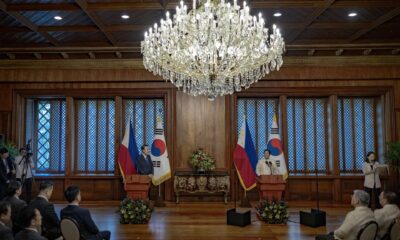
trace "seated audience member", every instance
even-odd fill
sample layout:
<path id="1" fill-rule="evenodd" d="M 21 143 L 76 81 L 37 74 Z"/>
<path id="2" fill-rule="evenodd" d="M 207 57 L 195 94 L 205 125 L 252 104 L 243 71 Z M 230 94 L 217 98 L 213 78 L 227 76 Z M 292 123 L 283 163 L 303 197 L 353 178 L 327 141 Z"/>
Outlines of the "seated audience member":
<path id="1" fill-rule="evenodd" d="M 3 201 L 1 202 L 0 203 L 0 240 L 13 240 L 13 235 L 11 229 L 7 227 L 7 224 L 10 220 L 11 222 L 11 207 L 9 203 L 4 201 Z"/>
<path id="2" fill-rule="evenodd" d="M 100 231 L 94 222 L 88 209 L 85 209 L 78 206 L 81 200 L 81 196 L 79 187 L 75 186 L 69 186 L 65 192 L 65 196 L 70 205 L 61 210 L 61 218 L 72 218 L 78 223 L 81 234 L 85 239 L 95 240 L 99 240 L 104 239 L 109 240 L 111 235 L 110 231 Z"/>
<path id="3" fill-rule="evenodd" d="M 18 233 L 15 237 L 16 240 L 45 240 L 47 239 L 43 237 L 39 234 L 38 229 L 40 229 L 42 224 L 42 217 L 39 210 L 35 208 L 28 206 L 22 209 L 20 213 L 19 220 L 24 229 Z"/>
<path id="4" fill-rule="evenodd" d="M 383 208 L 375 210 L 374 213 L 375 218 L 378 224 L 378 238 L 382 238 L 384 236 L 393 220 L 400 216 L 400 211 L 397 205 L 397 197 L 395 193 L 394 192 L 386 191 L 382 191 L 379 197 L 380 204 L 384 207 Z"/>
<path id="5" fill-rule="evenodd" d="M 53 204 L 49 203 L 49 199 L 51 198 L 53 190 L 53 184 L 47 181 L 40 183 L 39 192 L 38 196 L 32 200 L 28 205 L 39 210 L 43 218 L 42 231 L 42 235 L 49 239 L 56 239 L 62 236 L 60 228 L 60 221 L 58 216 L 55 211 Z"/>
<path id="6" fill-rule="evenodd" d="M 334 239 L 344 239 L 348 240 L 357 239 L 358 233 L 364 225 L 371 221 L 375 221 L 374 214 L 370 208 L 368 208 L 370 197 L 368 193 L 362 190 L 354 190 L 351 201 L 351 204 L 354 208 L 354 210 L 350 212 L 346 215 L 345 219 L 341 226 L 336 230 L 334 232 Z"/>
<path id="7" fill-rule="evenodd" d="M 11 216 L 13 232 L 15 234 L 20 230 L 22 229 L 19 223 L 18 222 L 18 218 L 20 210 L 27 205 L 23 200 L 19 199 L 20 194 L 21 195 L 22 191 L 22 187 L 20 182 L 16 181 L 11 181 L 8 186 L 7 191 L 7 197 L 3 199 L 11 205 Z"/>

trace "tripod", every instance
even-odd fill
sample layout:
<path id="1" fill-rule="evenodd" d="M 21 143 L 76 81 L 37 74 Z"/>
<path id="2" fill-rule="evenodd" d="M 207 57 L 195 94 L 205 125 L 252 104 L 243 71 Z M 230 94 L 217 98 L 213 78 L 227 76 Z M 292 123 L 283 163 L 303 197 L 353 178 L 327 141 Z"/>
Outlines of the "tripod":
<path id="1" fill-rule="evenodd" d="M 31 154 L 29 153 L 25 153 L 22 157 L 18 164 L 18 168 L 20 169 L 22 164 L 22 170 L 19 175 L 22 187 L 24 194 L 24 198 L 28 204 L 30 200 L 32 193 L 32 184 L 35 185 L 35 181 L 34 176 L 32 171 L 31 160 Z M 29 177 L 28 173 L 29 174 L 31 175 Z"/>

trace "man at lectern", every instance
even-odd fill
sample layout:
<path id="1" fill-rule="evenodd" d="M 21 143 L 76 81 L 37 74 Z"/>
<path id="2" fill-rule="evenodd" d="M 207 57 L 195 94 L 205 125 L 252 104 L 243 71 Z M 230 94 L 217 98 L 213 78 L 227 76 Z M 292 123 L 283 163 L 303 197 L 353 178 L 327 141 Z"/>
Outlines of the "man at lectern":
<path id="1" fill-rule="evenodd" d="M 270 151 L 269 149 L 265 149 L 264 152 L 264 157 L 258 160 L 258 162 L 256 168 L 256 172 L 257 176 L 264 175 L 279 175 L 282 173 L 280 173 L 275 161 L 276 160 L 270 159 Z"/>
<path id="2" fill-rule="evenodd" d="M 150 156 L 150 150 L 148 145 L 146 144 L 144 144 L 141 148 L 142 153 L 140 155 L 138 158 L 137 165 L 137 173 L 140 175 L 147 175 L 150 177 L 152 177 L 154 173 L 153 163 Z"/>

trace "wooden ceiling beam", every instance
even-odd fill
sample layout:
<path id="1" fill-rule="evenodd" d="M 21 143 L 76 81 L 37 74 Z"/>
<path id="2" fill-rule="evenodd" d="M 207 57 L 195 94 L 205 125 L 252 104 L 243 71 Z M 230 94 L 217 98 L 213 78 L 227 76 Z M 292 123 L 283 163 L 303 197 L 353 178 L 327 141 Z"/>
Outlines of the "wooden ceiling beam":
<path id="1" fill-rule="evenodd" d="M 100 30 L 103 34 L 108 40 L 111 44 L 115 46 L 116 44 L 116 42 L 112 35 L 106 32 L 105 30 L 105 26 L 101 21 L 99 17 L 92 11 L 88 9 L 88 4 L 86 0 L 75 0 L 75 1 L 80 7 Z"/>
<path id="2" fill-rule="evenodd" d="M 118 3 L 110 2 L 106 2 L 88 3 L 87 7 L 89 11 L 106 10 L 163 10 L 164 8 L 160 3 L 161 0 L 151 2 L 116 2 Z M 7 4 L 7 10 L 16 12 L 25 11 L 77 11 L 81 9 L 77 4 L 71 3 L 35 3 L 23 4 L 20 3 L 16 4 Z M 253 0 L 250 4 L 251 9 L 274 8 L 320 8 L 324 6 L 324 2 L 316 0 L 311 1 L 297 0 L 291 0 L 283 1 L 279 0 L 263 1 L 259 0 L 255 1 Z M 334 3 L 330 8 L 371 7 L 400 7 L 400 1 L 392 0 L 380 0 L 360 1 L 342 0 Z M 179 3 L 177 0 L 172 2 L 168 2 L 165 6 L 166 9 L 174 10 Z M 187 4 L 190 9 L 192 4 Z"/>
<path id="3" fill-rule="evenodd" d="M 334 0 L 325 0 L 324 2 L 324 6 L 315 10 L 312 14 L 307 17 L 307 20 L 303 23 L 303 27 L 292 33 L 286 40 L 287 43 L 293 42 L 298 36 L 304 32 L 309 25 L 310 25 L 322 14 L 336 1 Z"/>
<path id="4" fill-rule="evenodd" d="M 332 8 L 343 8 L 358 7 L 362 8 L 375 7 L 396 7 L 400 6 L 400 1 L 396 0 L 379 0 L 359 1 L 349 0 L 346 0 L 342 1 L 338 1 L 334 3 L 331 7 Z"/>
<path id="5" fill-rule="evenodd" d="M 39 32 L 38 30 L 38 26 L 36 25 L 27 18 L 21 14 L 17 12 L 10 12 L 6 9 L 8 9 L 8 6 L 4 1 L 0 0 L 0 10 L 1 10 L 18 21 L 22 24 L 28 28 L 32 31 L 40 35 L 46 39 L 49 42 L 55 46 L 58 46 L 59 44 L 57 40 L 49 34 L 44 32 Z"/>
<path id="6" fill-rule="evenodd" d="M 8 4 L 7 9 L 9 11 L 18 11 L 16 12 L 25 11 L 74 11 L 80 10 L 79 6 L 75 4 L 71 3 L 30 3 L 28 4 Z"/>
<path id="7" fill-rule="evenodd" d="M 386 14 L 380 17 L 371 23 L 371 24 L 364 28 L 358 31 L 352 35 L 347 39 L 348 42 L 352 42 L 367 33 L 384 23 L 390 20 L 399 15 L 400 15 L 400 7 L 397 7 Z"/>

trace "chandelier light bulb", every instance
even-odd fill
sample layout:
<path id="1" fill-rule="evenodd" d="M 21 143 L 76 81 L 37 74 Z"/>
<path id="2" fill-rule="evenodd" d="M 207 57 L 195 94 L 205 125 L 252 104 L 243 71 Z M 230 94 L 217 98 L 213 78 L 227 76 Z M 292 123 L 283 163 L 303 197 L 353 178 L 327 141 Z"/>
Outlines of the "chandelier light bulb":
<path id="1" fill-rule="evenodd" d="M 170 12 L 166 12 L 166 18 L 160 20 L 160 25 L 154 24 L 154 28 L 149 29 L 141 43 L 144 68 L 170 82 L 185 93 L 193 96 L 206 95 L 210 101 L 217 97 L 226 95 L 246 89 L 272 71 L 279 70 L 283 63 L 282 56 L 285 50 L 285 44 L 278 28 L 274 25 L 270 31 L 265 26 L 265 21 L 259 12 L 258 17 L 250 15 L 250 10 L 245 1 L 242 8 L 237 4 L 237 0 L 233 0 L 233 8 L 228 0 L 213 1 L 207 0 L 194 0 L 192 10 L 188 12 L 186 7 L 181 0 L 180 6 L 177 6 L 175 15 L 170 16 Z"/>

